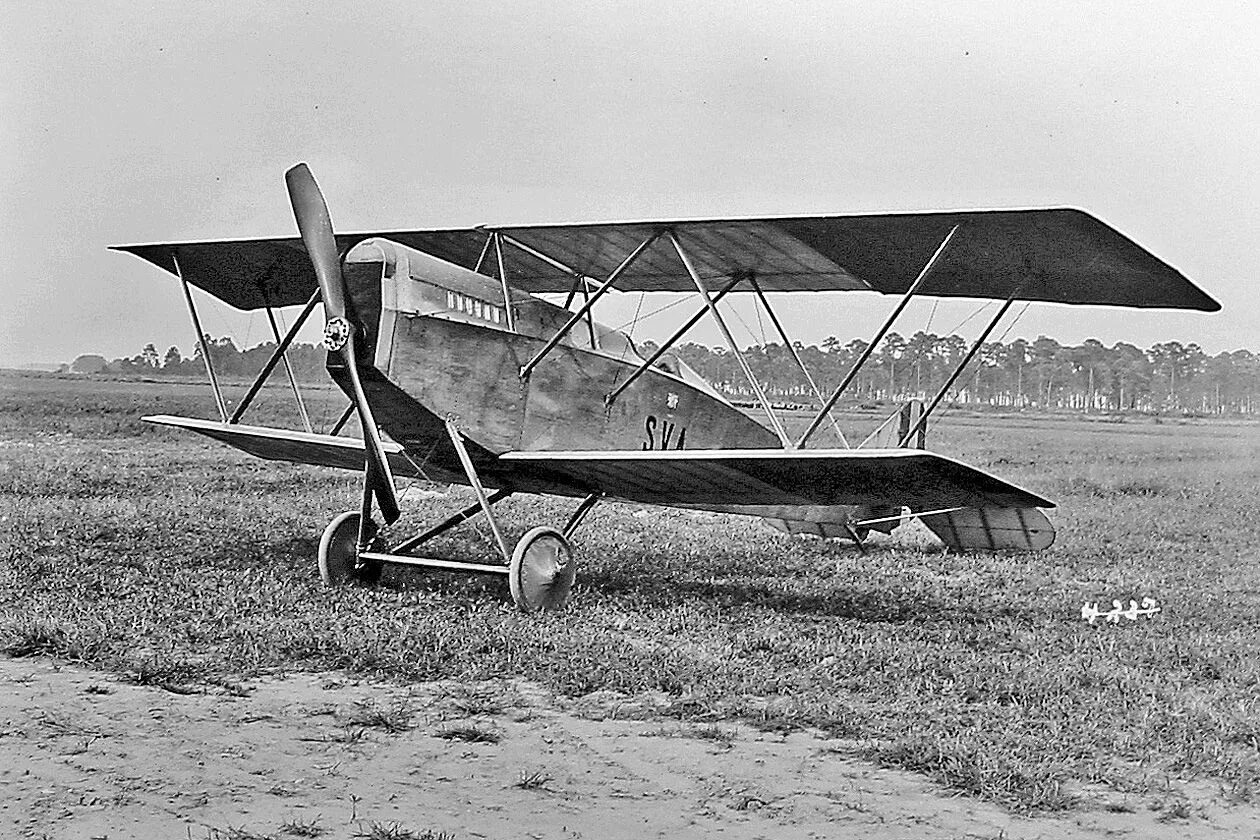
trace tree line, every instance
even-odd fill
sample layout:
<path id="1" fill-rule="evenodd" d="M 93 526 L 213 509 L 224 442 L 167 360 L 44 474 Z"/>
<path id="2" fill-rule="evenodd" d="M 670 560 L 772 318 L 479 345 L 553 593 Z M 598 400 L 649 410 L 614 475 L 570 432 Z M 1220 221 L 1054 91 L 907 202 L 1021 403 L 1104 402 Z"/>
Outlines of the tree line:
<path id="1" fill-rule="evenodd" d="M 1213 414 L 1254 414 L 1260 411 L 1260 356 L 1243 349 L 1208 356 L 1197 344 L 1168 341 L 1143 349 L 1121 341 L 1108 348 L 1093 338 L 1077 346 L 1066 346 L 1043 335 L 1034 341 L 986 342 L 945 392 L 947 402 L 993 407 Z M 907 338 L 890 331 L 852 381 L 841 404 L 902 401 L 913 397 L 931 399 L 966 356 L 970 344 L 958 335 L 941 336 L 921 331 Z M 830 336 L 819 345 L 768 343 L 741 350 L 750 368 L 770 399 L 781 404 L 815 405 L 815 387 L 825 395 L 835 388 L 870 345 L 859 338 L 844 343 Z M 725 348 L 685 342 L 671 351 L 720 391 L 739 401 L 754 398 L 735 356 Z M 161 355 L 151 343 L 134 357 L 114 360 L 108 367 L 114 372 L 196 377 L 205 373 L 199 345 L 190 359 L 173 346 Z M 276 348 L 270 341 L 242 351 L 230 337 L 206 338 L 212 363 L 222 377 L 254 377 Z M 322 381 L 326 354 L 318 345 L 295 343 L 287 352 L 299 382 Z M 651 341 L 639 345 L 645 356 L 657 348 Z M 797 363 L 798 357 L 813 379 L 814 387 Z"/>

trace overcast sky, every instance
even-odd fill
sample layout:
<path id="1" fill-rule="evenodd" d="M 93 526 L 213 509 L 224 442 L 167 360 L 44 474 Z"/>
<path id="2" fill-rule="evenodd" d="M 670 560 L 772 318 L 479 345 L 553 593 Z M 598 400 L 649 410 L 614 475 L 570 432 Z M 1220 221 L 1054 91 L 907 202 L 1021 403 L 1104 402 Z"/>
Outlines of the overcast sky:
<path id="1" fill-rule="evenodd" d="M 68 361 L 81 352 L 133 356 L 146 341 L 191 353 L 193 337 L 175 280 L 131 256 L 105 251 L 109 244 L 293 234 L 282 172 L 299 159 L 311 163 L 340 230 L 611 219 L 1071 205 L 1098 215 L 1179 269 L 1224 305 L 1222 313 L 1141 312 L 1034 304 L 1006 337 L 1049 335 L 1061 341 L 1197 342 L 1207 350 L 1260 349 L 1260 297 L 1252 269 L 1260 242 L 1260 66 L 1254 41 L 1260 22 L 1256 4 L 1008 2 L 827 3 L 427 3 L 405 2 L 218 4 L 129 3 L 9 4 L 0 27 L 0 242 L 5 256 L 0 313 L 0 365 Z M 894 300 L 867 294 L 779 296 L 784 319 L 805 343 L 870 335 Z M 263 318 L 234 315 L 203 297 L 205 329 L 250 345 L 266 338 Z M 946 334 L 978 304 L 941 304 L 930 329 Z M 926 326 L 932 307 L 926 301 L 897 324 L 906 335 Z M 666 328 L 659 317 L 637 334 L 648 338 Z M 982 326 L 977 318 L 959 330 L 970 337 Z"/>

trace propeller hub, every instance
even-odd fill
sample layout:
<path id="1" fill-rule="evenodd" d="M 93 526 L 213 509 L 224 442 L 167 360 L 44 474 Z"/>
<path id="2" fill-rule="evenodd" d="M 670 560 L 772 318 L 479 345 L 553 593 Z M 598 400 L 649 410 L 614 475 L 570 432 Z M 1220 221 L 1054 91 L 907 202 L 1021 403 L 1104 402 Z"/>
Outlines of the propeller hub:
<path id="1" fill-rule="evenodd" d="M 351 327 L 346 318 L 339 316 L 333 316 L 326 321 L 322 342 L 322 346 L 330 352 L 338 352 L 345 346 L 351 335 Z"/>

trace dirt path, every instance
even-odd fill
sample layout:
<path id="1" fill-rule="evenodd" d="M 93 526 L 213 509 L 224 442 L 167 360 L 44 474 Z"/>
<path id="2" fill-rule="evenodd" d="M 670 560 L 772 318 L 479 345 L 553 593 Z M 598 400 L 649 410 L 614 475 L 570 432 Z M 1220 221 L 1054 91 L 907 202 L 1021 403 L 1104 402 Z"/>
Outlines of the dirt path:
<path id="1" fill-rule="evenodd" d="M 527 684 L 379 686 L 332 675 L 303 675 L 252 682 L 244 692 L 180 693 L 122 682 L 105 675 L 34 659 L 0 661 L 0 838 L 216 838 L 374 836 L 404 838 L 442 832 L 459 838 L 830 837 L 917 838 L 1260 837 L 1260 809 L 1196 804 L 1189 819 L 1164 822 L 1138 802 L 1128 814 L 1093 809 L 1058 818 L 1018 819 L 992 805 L 945 795 L 919 777 L 846 759 L 827 741 L 803 733 L 782 737 L 734 726 L 700 727 L 672 722 L 612 719 L 634 710 L 612 694 L 564 703 Z"/>

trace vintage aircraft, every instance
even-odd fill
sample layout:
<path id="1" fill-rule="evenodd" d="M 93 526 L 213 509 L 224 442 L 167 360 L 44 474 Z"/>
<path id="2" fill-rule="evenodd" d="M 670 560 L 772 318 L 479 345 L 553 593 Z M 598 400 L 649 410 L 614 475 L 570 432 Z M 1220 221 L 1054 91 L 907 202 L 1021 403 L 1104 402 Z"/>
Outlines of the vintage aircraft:
<path id="1" fill-rule="evenodd" d="M 206 347 L 201 349 L 217 402 L 219 421 L 158 415 L 145 420 L 199 432 L 262 458 L 365 470 L 361 506 L 332 520 L 319 545 L 319 570 L 326 582 L 376 581 L 385 563 L 507 575 L 515 604 L 527 611 L 558 608 L 566 601 L 577 570 L 568 541 L 592 505 L 605 498 L 762 517 L 783 530 L 862 540 L 870 530 L 889 531 L 906 517 L 917 517 L 948 546 L 963 549 L 1045 549 L 1054 539 L 1047 499 L 948 457 L 923 450 L 927 420 L 1014 300 L 1214 311 L 1220 306 L 1170 266 L 1102 222 L 1078 209 L 1051 209 L 492 227 L 335 235 L 322 194 L 304 163 L 285 174 L 300 237 L 118 246 L 180 277 L 197 335 L 203 336 L 189 283 L 240 310 L 266 309 L 278 348 L 234 411 L 228 412 Z M 754 293 L 789 348 L 793 347 L 765 292 L 873 290 L 902 296 L 860 357 L 799 437 L 791 437 L 738 348 L 716 303 L 736 290 Z M 906 304 L 917 294 L 1005 301 L 944 386 L 927 405 L 909 403 L 860 446 L 850 446 L 833 421 L 837 447 L 807 447 Z M 303 431 L 244 425 L 241 417 L 286 350 L 319 301 L 323 301 L 328 372 L 352 403 L 328 434 Z M 644 359 L 628 336 L 594 321 L 591 307 L 611 291 L 695 292 L 700 308 L 662 347 Z M 716 322 L 766 416 L 764 425 L 738 409 L 669 351 L 706 314 Z M 471 485 L 477 503 L 390 549 L 380 547 L 374 509 L 388 525 L 400 516 L 395 475 Z M 564 528 L 535 527 L 509 549 L 492 507 L 513 493 L 556 494 L 582 500 Z M 421 556 L 418 547 L 479 512 L 488 520 L 503 562 L 471 563 Z M 282 339 L 271 308 L 303 304 L 303 314 Z M 356 412 L 364 440 L 337 435 Z M 538 296 L 568 293 L 564 307 Z"/>

